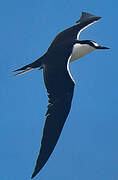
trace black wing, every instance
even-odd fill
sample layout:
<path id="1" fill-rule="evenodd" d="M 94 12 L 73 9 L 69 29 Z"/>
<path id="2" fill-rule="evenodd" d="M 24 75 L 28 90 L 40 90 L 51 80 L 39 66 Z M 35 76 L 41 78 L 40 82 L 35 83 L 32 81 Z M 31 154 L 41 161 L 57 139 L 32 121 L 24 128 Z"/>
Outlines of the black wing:
<path id="1" fill-rule="evenodd" d="M 56 48 L 54 47 L 60 46 L 64 41 L 68 39 L 68 40 L 72 42 L 73 41 L 76 39 L 79 39 L 80 32 L 89 26 L 98 21 L 101 17 L 97 16 L 95 16 L 91 14 L 84 12 L 82 12 L 82 14 L 79 20 L 75 22 L 78 24 L 76 25 L 75 25 L 67 29 L 66 29 L 57 35 L 56 37 L 51 44 L 48 50 L 51 50 Z"/>
<path id="2" fill-rule="evenodd" d="M 71 103 L 73 95 L 74 87 L 74 83 L 70 76 L 70 74 L 68 71 L 67 64 L 66 62 L 64 66 L 63 64 L 60 68 L 59 65 L 57 68 L 53 66 L 46 66 L 44 69 L 44 79 L 47 90 L 49 101 L 48 109 L 47 109 L 45 125 L 44 127 L 42 140 L 41 142 L 41 146 L 38 158 L 36 164 L 34 172 L 32 176 L 32 178 L 41 170 L 49 158 L 57 142 L 60 135 L 65 122 L 68 115 L 71 107 Z M 59 60 L 57 56 L 57 58 L 57 63 Z"/>
<path id="3" fill-rule="evenodd" d="M 68 115 L 71 107 L 71 103 L 73 95 L 74 87 L 74 81 L 73 81 L 69 71 L 68 64 L 69 60 L 68 60 L 72 52 L 73 43 L 75 39 L 77 39 L 78 34 L 86 27 L 97 21 L 101 17 L 94 16 L 90 14 L 86 13 L 82 13 L 82 15 L 80 19 L 78 24 L 70 28 L 65 30 L 56 36 L 56 37 L 50 46 L 47 52 L 47 60 L 44 69 L 44 80 L 47 90 L 49 101 L 49 103 L 46 115 L 46 120 L 43 132 L 43 138 L 42 136 L 41 146 L 38 158 L 36 164 L 34 172 L 32 175 L 32 178 L 41 170 L 49 158 L 57 142 L 60 135 L 65 122 Z"/>

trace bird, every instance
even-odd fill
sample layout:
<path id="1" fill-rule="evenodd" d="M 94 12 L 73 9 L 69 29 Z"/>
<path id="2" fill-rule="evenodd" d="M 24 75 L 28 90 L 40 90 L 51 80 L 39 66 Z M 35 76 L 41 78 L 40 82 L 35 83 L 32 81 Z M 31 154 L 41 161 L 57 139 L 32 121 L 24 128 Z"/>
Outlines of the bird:
<path id="1" fill-rule="evenodd" d="M 12 71 L 17 73 L 14 75 L 17 76 L 32 70 L 37 69 L 43 69 L 44 82 L 47 92 L 48 99 L 48 103 L 45 122 L 43 132 L 39 154 L 36 163 L 33 173 L 31 178 L 34 178 L 44 166 L 48 160 L 54 149 L 60 136 L 62 130 L 71 108 L 71 105 L 74 91 L 75 83 L 69 68 L 69 64 L 74 61 L 78 59 L 95 50 L 105 49 L 109 49 L 108 47 L 102 46 L 92 40 L 80 40 L 79 38 L 80 34 L 84 29 L 93 24 L 97 22 L 101 17 L 86 12 L 82 12 L 80 19 L 76 23 L 75 25 L 60 32 L 54 39 L 46 52 L 39 58 L 33 62 L 20 68 Z"/>

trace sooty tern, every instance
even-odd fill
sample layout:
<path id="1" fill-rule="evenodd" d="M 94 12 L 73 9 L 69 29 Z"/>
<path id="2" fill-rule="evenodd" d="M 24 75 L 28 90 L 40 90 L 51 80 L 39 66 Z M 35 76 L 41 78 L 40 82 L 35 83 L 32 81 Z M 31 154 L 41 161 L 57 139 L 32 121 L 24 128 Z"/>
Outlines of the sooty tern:
<path id="1" fill-rule="evenodd" d="M 48 101 L 49 103 L 47 108 L 46 119 L 43 131 L 43 136 L 41 141 L 41 145 L 39 155 L 36 164 L 35 169 L 32 175 L 32 178 L 37 175 L 37 174 L 43 167 L 49 158 L 54 149 L 60 135 L 65 122 L 68 115 L 71 107 L 71 103 L 73 95 L 74 87 L 75 84 L 69 69 L 69 63 L 84 56 L 85 55 L 97 49 L 110 49 L 99 45 L 97 43 L 91 40 L 79 40 L 79 36 L 81 31 L 98 21 L 102 17 L 95 16 L 88 13 L 82 12 L 81 18 L 76 22 L 77 24 L 59 33 L 53 41 L 45 54 L 34 62 L 13 71 L 13 72 L 20 71 L 15 75 L 19 75 L 37 68 L 43 69 L 44 80 L 47 91 L 48 97 Z"/>

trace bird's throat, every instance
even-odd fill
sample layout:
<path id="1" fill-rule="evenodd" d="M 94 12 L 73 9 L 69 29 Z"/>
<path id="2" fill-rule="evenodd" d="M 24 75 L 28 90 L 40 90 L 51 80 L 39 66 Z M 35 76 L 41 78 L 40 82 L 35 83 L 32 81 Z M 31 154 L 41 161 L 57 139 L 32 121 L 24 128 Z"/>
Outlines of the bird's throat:
<path id="1" fill-rule="evenodd" d="M 77 60 L 78 59 L 82 57 L 95 50 L 95 48 L 90 46 L 91 45 L 85 44 L 80 44 L 78 43 L 74 45 L 72 53 L 70 60 L 71 61 Z"/>

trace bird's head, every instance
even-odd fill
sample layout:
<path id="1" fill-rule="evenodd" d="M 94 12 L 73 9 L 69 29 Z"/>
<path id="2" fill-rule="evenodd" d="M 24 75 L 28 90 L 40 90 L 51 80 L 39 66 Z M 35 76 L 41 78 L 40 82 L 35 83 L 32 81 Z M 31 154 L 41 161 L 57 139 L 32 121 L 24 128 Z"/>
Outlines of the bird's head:
<path id="1" fill-rule="evenodd" d="M 76 40 L 74 43 L 74 47 L 72 53 L 72 55 L 70 61 L 73 61 L 80 58 L 97 49 L 109 49 L 108 47 L 102 46 L 101 46 L 94 41 L 90 40 Z"/>
<path id="2" fill-rule="evenodd" d="M 95 49 L 110 49 L 110 48 L 103 46 L 99 45 L 99 44 L 92 40 L 84 40 L 77 42 L 80 43 L 82 45 L 89 45 L 87 46 Z"/>
<path id="3" fill-rule="evenodd" d="M 100 45 L 94 41 L 90 40 L 87 40 L 87 44 L 96 49 L 110 49 L 110 48 L 103 46 Z"/>

